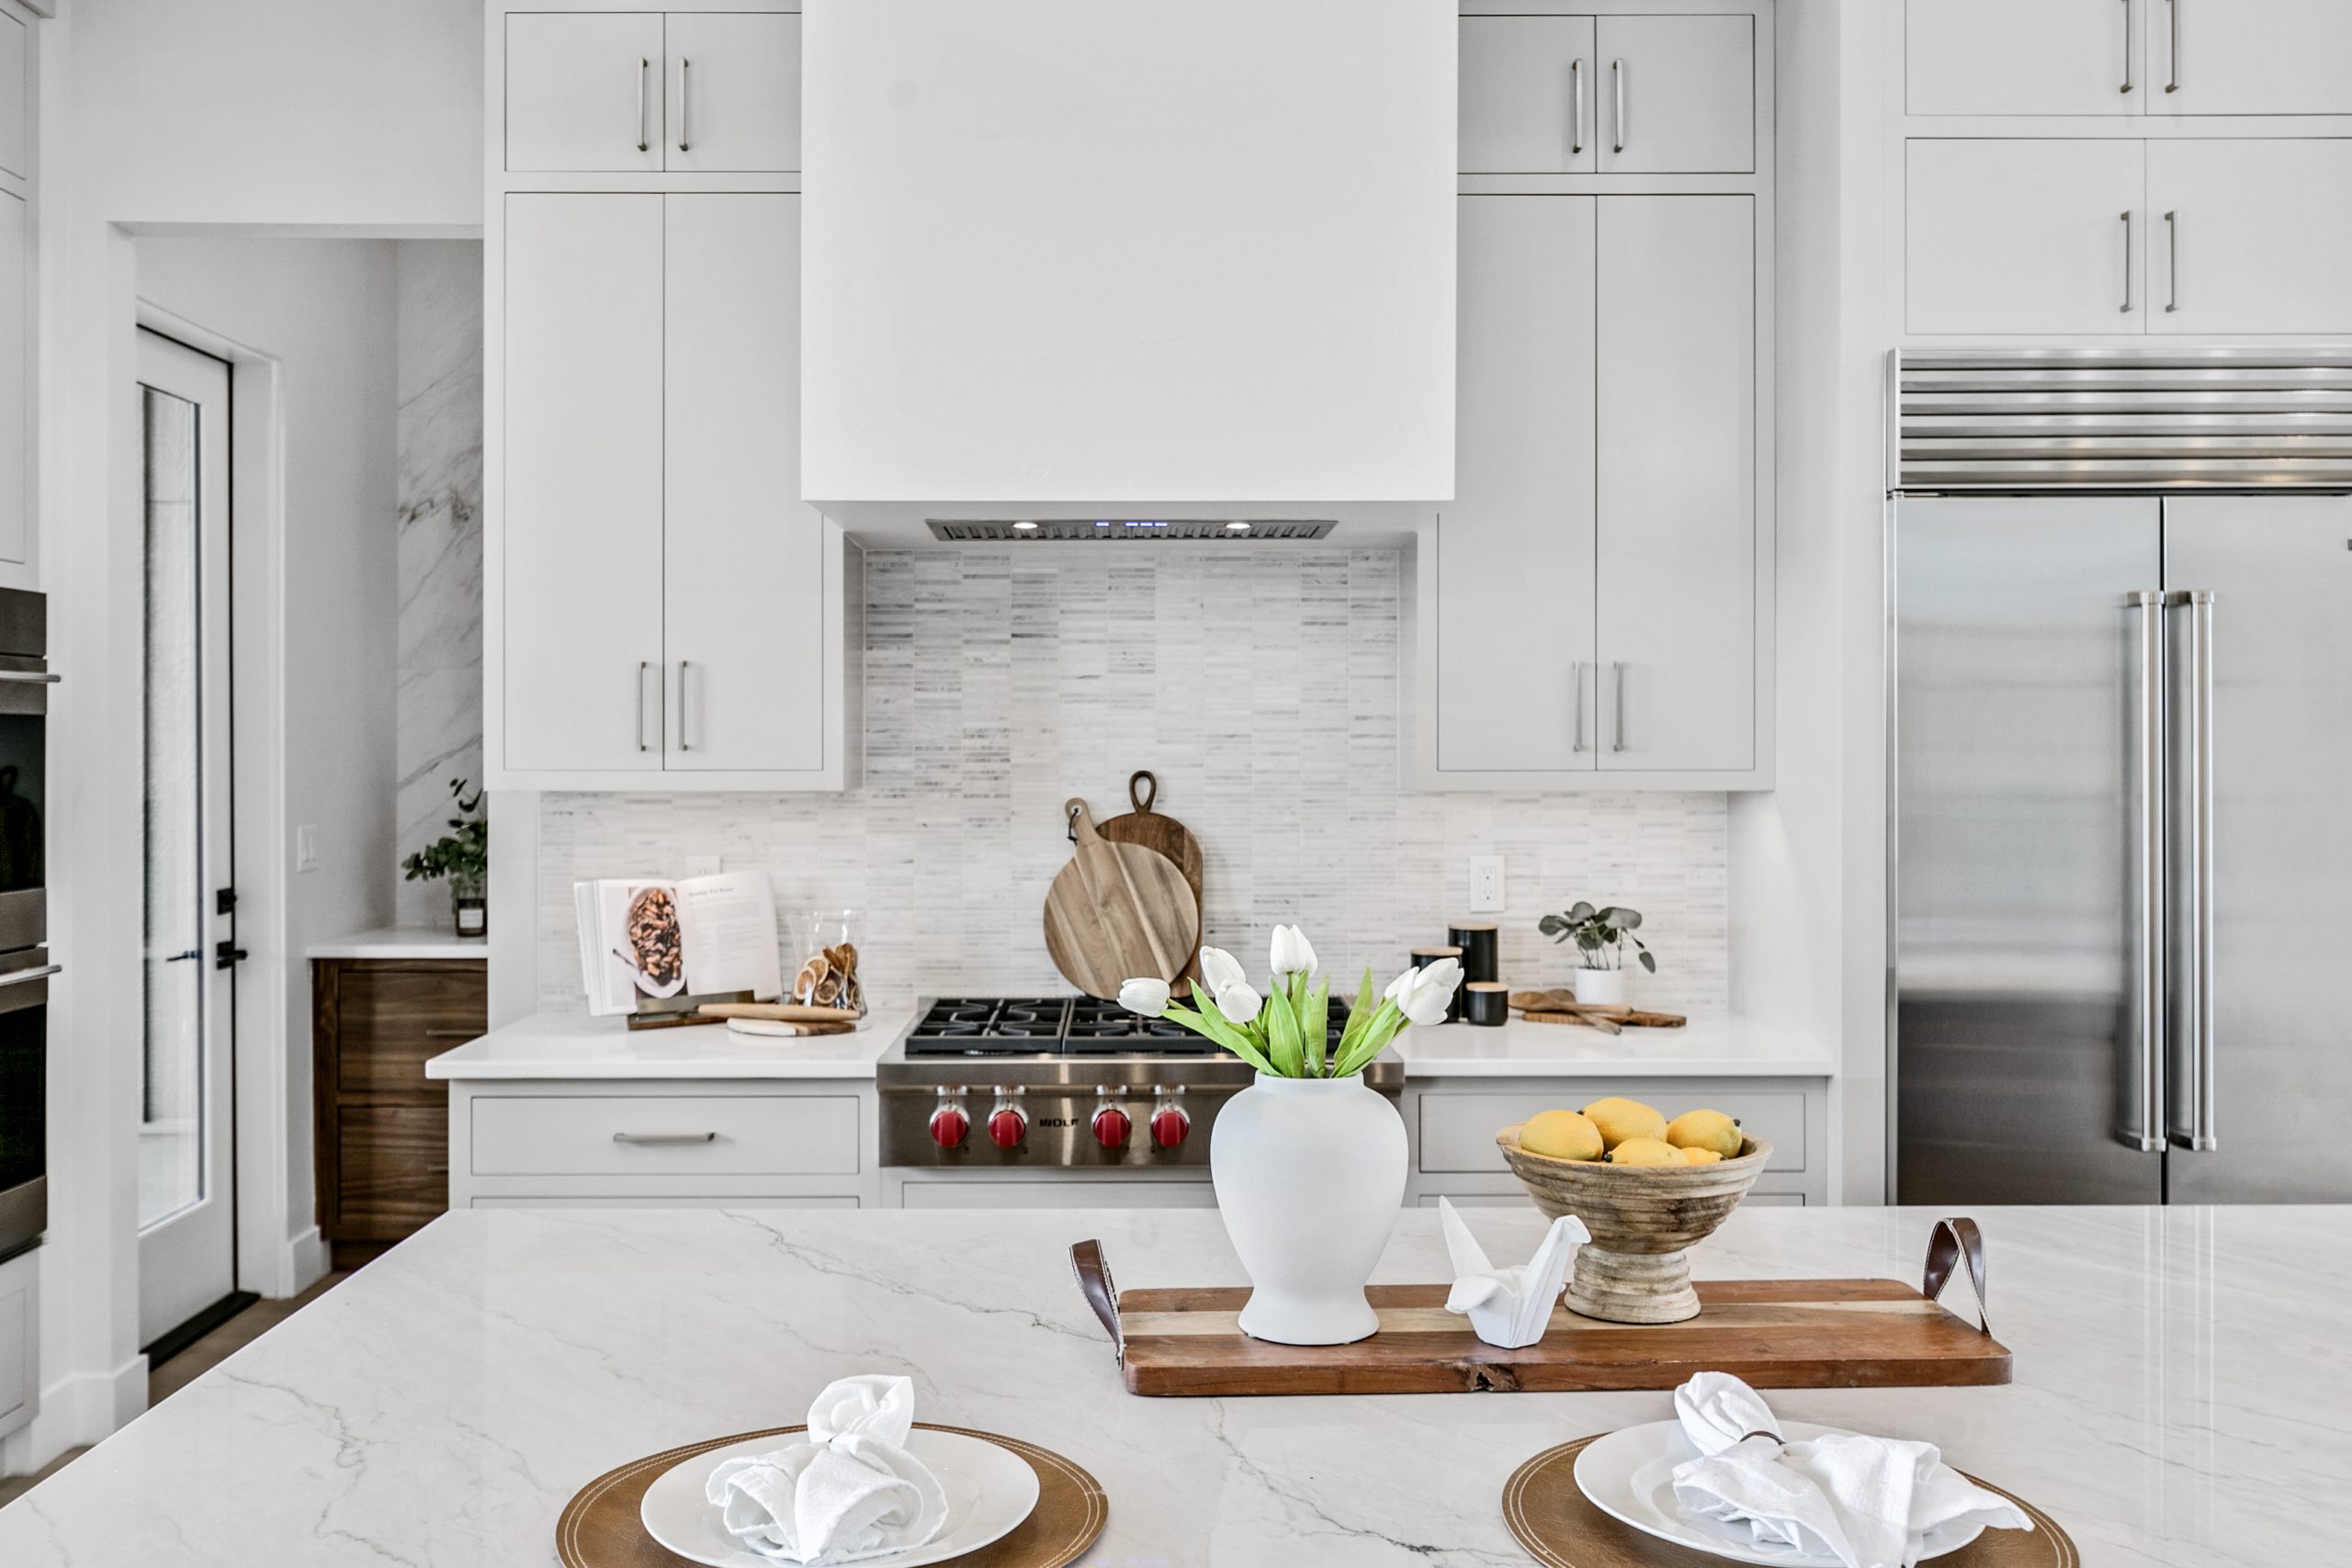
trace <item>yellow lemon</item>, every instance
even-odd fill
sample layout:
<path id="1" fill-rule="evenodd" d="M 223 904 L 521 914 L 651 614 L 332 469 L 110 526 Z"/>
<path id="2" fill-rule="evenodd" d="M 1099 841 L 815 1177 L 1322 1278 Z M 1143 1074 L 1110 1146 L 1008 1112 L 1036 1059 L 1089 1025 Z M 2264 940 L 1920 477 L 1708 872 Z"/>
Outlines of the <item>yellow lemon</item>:
<path id="1" fill-rule="evenodd" d="M 1717 1111 L 1702 1109 L 1687 1111 L 1668 1124 L 1664 1134 L 1665 1140 L 1679 1148 L 1710 1150 L 1721 1157 L 1735 1157 L 1742 1145 L 1743 1136 L 1737 1121 Z"/>
<path id="2" fill-rule="evenodd" d="M 1597 1161 L 1605 1150 L 1601 1132 L 1585 1115 L 1568 1110 L 1550 1110 L 1540 1112 L 1526 1122 L 1521 1131 L 1521 1147 L 1536 1154 L 1573 1161 Z"/>
<path id="3" fill-rule="evenodd" d="M 1611 1149 L 1629 1140 L 1639 1138 L 1665 1141 L 1668 1123 L 1660 1111 L 1645 1103 L 1618 1096 L 1597 1100 L 1583 1108 L 1583 1113 L 1598 1128 L 1607 1146 Z"/>
<path id="4" fill-rule="evenodd" d="M 1635 1136 L 1623 1141 L 1611 1150 L 1609 1157 L 1611 1164 L 1639 1166 L 1680 1165 L 1684 1163 L 1682 1152 L 1658 1139 Z"/>
<path id="5" fill-rule="evenodd" d="M 1681 1147 L 1680 1152 L 1685 1163 L 1691 1165 L 1702 1165 L 1720 1163 L 1724 1156 L 1713 1149 L 1691 1146 Z"/>

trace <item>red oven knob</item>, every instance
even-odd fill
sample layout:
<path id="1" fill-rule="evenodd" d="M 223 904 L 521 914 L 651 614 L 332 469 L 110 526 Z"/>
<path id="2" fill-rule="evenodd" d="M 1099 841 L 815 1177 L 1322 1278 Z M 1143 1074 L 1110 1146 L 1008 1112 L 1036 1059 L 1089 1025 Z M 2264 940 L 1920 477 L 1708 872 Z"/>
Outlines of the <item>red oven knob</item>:
<path id="1" fill-rule="evenodd" d="M 1174 1149 L 1184 1142 L 1190 1128 L 1190 1116 L 1182 1107 L 1169 1100 L 1162 1100 L 1151 1118 L 1150 1130 L 1154 1145 L 1162 1150 Z"/>
<path id="2" fill-rule="evenodd" d="M 1124 1111 L 1106 1105 L 1097 1110 L 1092 1118 L 1091 1129 L 1096 1141 L 1105 1149 L 1116 1149 L 1125 1146 L 1131 1135 L 1132 1128 L 1131 1119 Z"/>
<path id="3" fill-rule="evenodd" d="M 965 1111 L 954 1105 L 943 1103 L 933 1113 L 929 1122 L 930 1135 L 943 1148 L 956 1148 L 964 1144 L 969 1133 L 969 1121 Z"/>
<path id="4" fill-rule="evenodd" d="M 988 1126 L 990 1138 L 1001 1149 L 1012 1150 L 1020 1145 L 1025 1137 L 1028 1125 L 1025 1114 L 1017 1108 L 1008 1103 L 1000 1102 L 989 1117 Z"/>

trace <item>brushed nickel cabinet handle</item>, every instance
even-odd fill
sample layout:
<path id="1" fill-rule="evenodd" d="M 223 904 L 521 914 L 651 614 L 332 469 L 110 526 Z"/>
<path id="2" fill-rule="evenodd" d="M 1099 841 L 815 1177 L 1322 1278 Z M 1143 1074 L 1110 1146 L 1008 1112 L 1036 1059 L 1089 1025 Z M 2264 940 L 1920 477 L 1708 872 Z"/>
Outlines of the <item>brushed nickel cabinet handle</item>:
<path id="1" fill-rule="evenodd" d="M 679 81 L 680 102 L 679 107 L 679 135 L 678 149 L 682 153 L 690 151 L 688 136 L 689 77 L 690 60 L 682 57 L 680 62 Z"/>
<path id="2" fill-rule="evenodd" d="M 1626 750 L 1625 728 L 1626 692 L 1625 679 L 1627 665 L 1623 661 L 1612 662 L 1614 687 L 1614 705 L 1612 750 L 1621 753 Z"/>
<path id="3" fill-rule="evenodd" d="M 0 682 L 14 683 L 50 684 L 59 683 L 62 678 L 55 673 L 24 671 L 0 671 Z"/>
<path id="4" fill-rule="evenodd" d="M 1574 687 L 1574 723 L 1572 750 L 1579 754 L 1587 750 L 1585 735 L 1586 720 L 1586 707 L 1584 696 L 1584 682 L 1586 667 L 1585 661 L 1574 661 L 1572 665 L 1572 681 Z"/>
<path id="5" fill-rule="evenodd" d="M 2133 224 L 2132 211 L 2127 209 L 2120 214 L 2124 235 L 2123 256 L 2123 297 L 2120 310 L 2123 313 L 2130 313 L 2133 309 L 2132 291 L 2132 262 Z"/>
<path id="6" fill-rule="evenodd" d="M 2123 79 L 2120 89 L 2122 94 L 2129 94 L 2135 90 L 2133 52 L 2132 47 L 2132 27 L 2133 0 L 2121 0 L 2125 10 L 2123 39 Z"/>
<path id="7" fill-rule="evenodd" d="M 2167 314 L 2177 312 L 2178 309 L 2178 266 L 2177 210 L 2168 210 L 2163 215 L 2167 230 L 2168 266 L 2168 302 L 2165 308 Z"/>
<path id="8" fill-rule="evenodd" d="M 646 677 L 650 669 L 650 661 L 640 661 L 637 668 L 636 697 L 637 703 L 636 731 L 637 748 L 641 753 L 650 750 L 645 736 L 646 701 Z"/>
<path id="9" fill-rule="evenodd" d="M 681 751 L 690 750 L 688 694 L 690 675 L 690 662 L 682 659 L 679 665 L 679 745 Z"/>
<path id="10" fill-rule="evenodd" d="M 2182 0 L 2168 0 L 2169 43 L 2168 79 L 2165 91 L 2170 95 L 2180 90 L 2179 59 L 2180 55 L 2180 16 Z"/>
<path id="11" fill-rule="evenodd" d="M 637 81 L 637 114 L 636 118 L 638 137 L 637 151 L 643 152 L 650 151 L 650 137 L 646 122 L 647 96 L 647 83 L 650 73 L 650 60 L 641 57 L 639 73 Z"/>
<path id="12" fill-rule="evenodd" d="M 1624 150 L 1626 132 L 1626 101 L 1624 83 L 1623 62 L 1622 58 L 1611 61 L 1614 118 L 1612 151 L 1621 155 Z"/>
<path id="13" fill-rule="evenodd" d="M 469 1040 L 477 1037 L 485 1031 L 460 1029 L 434 1029 L 428 1028 L 422 1032 L 425 1038 L 450 1038 Z"/>
<path id="14" fill-rule="evenodd" d="M 614 1143 L 636 1145 L 701 1145 L 712 1144 L 718 1135 L 714 1130 L 699 1133 L 673 1133 L 646 1134 L 616 1132 L 611 1136 Z"/>
<path id="15" fill-rule="evenodd" d="M 11 972 L 0 976 L 0 987 L 14 986 L 45 978 L 61 974 L 62 965 L 52 964 L 37 967 Z"/>
<path id="16" fill-rule="evenodd" d="M 1571 155 L 1580 155 L 1584 146 L 1585 102 L 1584 82 L 1581 73 L 1582 61 L 1580 57 L 1571 61 Z"/>
<path id="17" fill-rule="evenodd" d="M 424 1173 L 430 1175 L 435 1174 L 442 1175 L 447 1174 L 450 1168 L 449 1165 L 446 1162 L 430 1164 L 424 1168 Z"/>

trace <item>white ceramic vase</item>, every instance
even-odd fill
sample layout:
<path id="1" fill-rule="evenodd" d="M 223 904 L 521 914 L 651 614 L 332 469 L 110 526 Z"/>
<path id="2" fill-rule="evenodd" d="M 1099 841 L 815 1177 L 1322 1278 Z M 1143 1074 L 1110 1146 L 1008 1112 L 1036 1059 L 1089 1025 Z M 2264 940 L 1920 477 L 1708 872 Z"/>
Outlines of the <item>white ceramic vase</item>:
<path id="1" fill-rule="evenodd" d="M 1261 1339 L 1293 1345 L 1344 1344 L 1370 1337 L 1378 1325 L 1363 1289 L 1396 1223 L 1407 1177 L 1408 1151 L 1405 1129 L 1396 1108 L 1358 1077 L 1296 1079 L 1261 1075 L 1218 1112 L 1213 1130 L 1210 1164 L 1225 1227 L 1254 1288 L 1238 1320 L 1243 1332 Z"/>
<path id="2" fill-rule="evenodd" d="M 1578 968 L 1574 975 L 1574 991 L 1577 1001 L 1581 1005 L 1615 1007 L 1627 1005 L 1628 977 L 1624 969 L 1602 969 Z"/>

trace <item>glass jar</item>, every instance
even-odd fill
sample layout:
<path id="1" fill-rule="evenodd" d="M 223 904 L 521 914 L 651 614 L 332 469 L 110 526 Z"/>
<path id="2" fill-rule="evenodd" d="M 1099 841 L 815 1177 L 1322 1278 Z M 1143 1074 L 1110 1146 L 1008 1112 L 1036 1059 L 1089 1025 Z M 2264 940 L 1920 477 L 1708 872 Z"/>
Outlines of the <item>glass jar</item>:
<path id="1" fill-rule="evenodd" d="M 863 1018 L 868 1010 L 859 968 L 862 914 L 854 908 L 796 912 L 788 918 L 795 952 L 798 956 L 786 985 L 789 999 L 806 1004 L 843 1009 Z"/>

